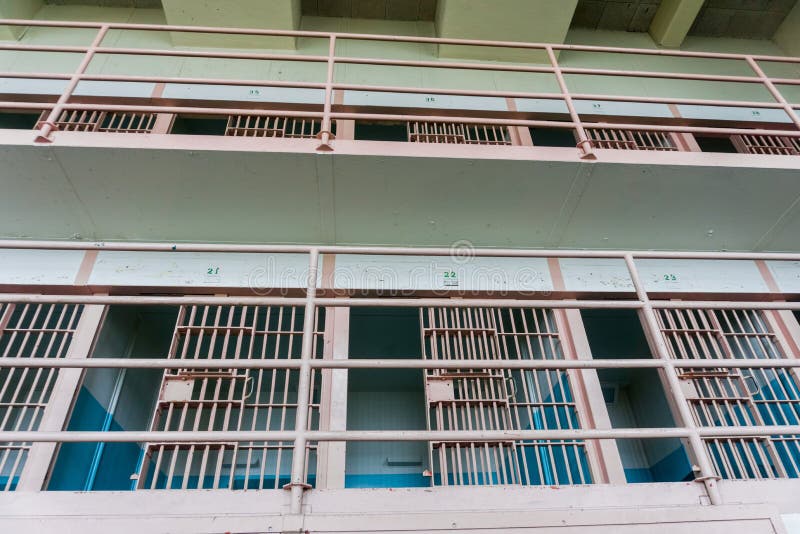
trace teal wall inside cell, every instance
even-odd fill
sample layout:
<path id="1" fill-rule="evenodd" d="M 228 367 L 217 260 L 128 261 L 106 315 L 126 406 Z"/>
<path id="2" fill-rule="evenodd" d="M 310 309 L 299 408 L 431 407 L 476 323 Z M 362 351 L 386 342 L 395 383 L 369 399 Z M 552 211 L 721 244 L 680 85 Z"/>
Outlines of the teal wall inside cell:
<path id="1" fill-rule="evenodd" d="M 615 399 L 606 405 L 613 428 L 638 428 L 671 427 L 675 425 L 658 372 L 652 369 L 600 369 L 597 374 L 603 387 L 615 389 Z M 635 310 L 582 310 L 581 314 L 593 358 L 600 359 L 645 359 L 653 357 L 637 314 Z M 693 478 L 691 466 L 683 444 L 676 438 L 638 440 L 616 440 L 625 472 L 628 483 L 658 482 L 674 482 Z"/>
<path id="2" fill-rule="evenodd" d="M 67 427 L 69 431 L 123 431 L 148 430 L 160 383 L 162 371 L 137 369 L 90 369 L 85 372 L 81 388 L 73 407 Z M 127 490 L 131 488 L 131 475 L 137 472 L 142 449 L 139 443 L 67 443 L 60 447 L 49 481 L 48 490 L 80 491 Z M 177 310 L 166 308 L 139 308 L 119 306 L 110 308 L 91 357 L 96 358 L 164 358 L 167 354 Z M 116 406 L 112 405 L 116 396 Z"/>

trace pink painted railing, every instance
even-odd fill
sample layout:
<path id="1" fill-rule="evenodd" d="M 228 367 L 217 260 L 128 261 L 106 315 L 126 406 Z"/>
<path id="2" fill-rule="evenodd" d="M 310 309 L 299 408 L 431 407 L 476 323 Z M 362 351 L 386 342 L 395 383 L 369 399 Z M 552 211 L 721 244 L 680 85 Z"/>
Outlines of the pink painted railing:
<path id="1" fill-rule="evenodd" d="M 609 128 L 609 123 L 583 120 L 576 108 L 576 102 L 589 100 L 613 102 L 770 109 L 783 111 L 788 119 L 785 123 L 760 124 L 755 128 L 747 128 L 735 123 L 730 127 L 676 120 L 674 124 L 634 124 L 613 120 L 613 128 L 639 132 L 696 134 L 718 136 L 756 135 L 789 138 L 800 138 L 800 104 L 791 102 L 781 91 L 780 86 L 800 86 L 800 78 L 783 78 L 767 76 L 763 63 L 800 64 L 800 58 L 774 56 L 535 43 L 467 40 L 307 31 L 288 31 L 115 23 L 0 20 L 1 25 L 53 28 L 94 29 L 97 34 L 88 46 L 41 45 L 17 43 L 0 43 L 0 50 L 76 54 L 84 54 L 74 73 L 0 72 L 0 78 L 14 78 L 68 81 L 67 85 L 55 102 L 46 103 L 25 101 L 25 95 L 14 95 L 12 101 L 0 102 L 0 110 L 32 109 L 49 110 L 39 129 L 37 141 L 48 142 L 60 115 L 66 111 L 101 111 L 127 113 L 185 113 L 221 116 L 241 115 L 316 119 L 321 121 L 319 149 L 332 150 L 333 121 L 407 121 L 490 125 L 505 127 L 547 127 L 573 130 L 582 156 L 590 156 L 598 145 L 586 129 Z M 322 90 L 325 97 L 320 110 L 311 111 L 204 106 L 108 103 L 77 103 L 73 97 L 79 84 L 84 81 L 165 83 L 308 89 Z M 325 81 L 317 82 L 188 77 L 89 74 L 88 70 L 94 59 L 107 54 L 184 58 L 206 58 L 260 61 L 269 60 L 309 62 L 327 65 Z M 518 91 L 425 88 L 336 82 L 336 68 L 341 65 L 364 65 L 429 69 L 456 69 L 480 71 L 548 74 L 554 76 L 559 91 L 542 93 Z M 565 104 L 567 120 L 537 120 L 535 113 L 508 112 L 504 118 L 495 111 L 490 118 L 475 110 L 459 116 L 453 112 L 425 113 L 421 112 L 375 113 L 359 108 L 342 111 L 334 104 L 334 94 L 341 91 L 363 91 L 416 94 L 556 100 Z M 306 55 L 299 53 L 270 53 L 131 48 L 104 46 L 104 41 L 111 30 L 204 33 L 221 36 L 286 37 L 324 39 L 329 43 L 327 55 Z M 724 95 L 724 88 L 713 85 L 729 83 L 760 85 L 775 102 L 578 93 L 571 92 L 566 78 L 569 74 L 709 82 L 709 91 Z M 371 57 L 350 57 L 337 54 L 337 40 L 349 40 L 491 47 L 543 52 L 550 65 L 531 65 L 461 61 L 402 60 Z M 560 64 L 557 54 L 563 51 L 622 54 L 641 57 L 656 56 L 742 61 L 754 72 L 752 76 L 570 67 Z"/>

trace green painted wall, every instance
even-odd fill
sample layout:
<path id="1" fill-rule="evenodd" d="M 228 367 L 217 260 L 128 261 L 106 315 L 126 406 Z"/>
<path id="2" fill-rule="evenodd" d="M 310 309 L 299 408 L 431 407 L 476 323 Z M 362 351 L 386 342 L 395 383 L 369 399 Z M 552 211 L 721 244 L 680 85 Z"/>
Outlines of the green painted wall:
<path id="1" fill-rule="evenodd" d="M 157 58 L 138 56 L 107 56 L 97 58 L 90 67 L 91 72 L 117 74 L 204 76 L 211 75 L 232 78 L 323 81 L 326 65 L 285 61 L 260 61 L 187 58 Z M 472 88 L 549 92 L 557 89 L 555 81 L 550 74 L 506 73 L 455 70 L 339 65 L 336 72 L 336 79 L 341 82 L 398 85 L 435 89 Z M 754 84 L 715 84 L 669 80 L 570 75 L 567 81 L 572 91 L 661 96 L 769 100 L 766 90 Z M 562 66 L 601 67 L 725 74 L 750 75 L 749 68 L 744 62 L 566 51 L 561 56 Z M 47 5 L 39 11 L 37 18 L 51 20 L 101 20 L 143 23 L 165 23 L 161 10 Z M 302 29 L 431 36 L 435 34 L 434 23 L 304 17 Z M 438 59 L 436 47 L 428 44 L 384 43 L 341 39 L 336 50 L 344 56 L 434 60 Z M 0 70 L 70 72 L 81 61 L 78 54 L 25 53 L 2 51 L 0 55 Z M 689 37 L 682 49 L 782 55 L 783 51 L 772 41 Z M 656 47 L 649 34 L 584 30 L 571 30 L 567 36 L 568 43 L 650 48 Z M 59 30 L 38 28 L 26 31 L 21 41 L 28 43 L 88 44 L 93 36 L 91 31 L 67 29 Z M 111 32 L 105 44 L 109 46 L 144 47 L 173 47 L 169 34 L 152 32 Z M 321 39 L 298 39 L 298 52 L 302 54 L 326 54 L 328 43 Z M 800 75 L 800 66 L 769 64 L 765 66 L 769 74 L 791 77 Z M 800 101 L 800 87 L 786 92 Z"/>

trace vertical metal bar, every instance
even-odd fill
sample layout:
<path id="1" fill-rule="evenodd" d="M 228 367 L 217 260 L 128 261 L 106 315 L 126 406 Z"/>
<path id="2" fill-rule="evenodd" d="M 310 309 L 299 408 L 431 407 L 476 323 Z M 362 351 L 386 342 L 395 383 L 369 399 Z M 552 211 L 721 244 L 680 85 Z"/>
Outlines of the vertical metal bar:
<path id="1" fill-rule="evenodd" d="M 331 128 L 332 127 L 331 114 L 333 95 L 333 87 L 335 67 L 336 43 L 336 35 L 331 35 L 329 39 L 329 48 L 327 64 L 327 70 L 324 100 L 323 116 L 320 134 L 321 142 L 317 149 L 320 151 L 334 151 L 330 143 L 332 137 Z"/>
<path id="2" fill-rule="evenodd" d="M 711 504 L 722 504 L 722 498 L 716 482 L 716 475 L 712 467 L 709 456 L 702 440 L 699 435 L 686 397 L 681 387 L 680 380 L 669 354 L 669 350 L 659 327 L 656 314 L 640 278 L 632 254 L 628 253 L 625 257 L 626 265 L 638 298 L 642 304 L 641 312 L 645 320 L 644 325 L 654 345 L 656 356 L 668 364 L 664 370 L 667 381 L 668 393 L 675 402 L 680 419 L 679 423 L 689 430 L 690 434 L 688 442 L 693 456 L 699 467 L 699 479 L 703 482 Z"/>
<path id="3" fill-rule="evenodd" d="M 765 73 L 758 63 L 753 57 L 748 55 L 745 59 L 752 69 L 761 80 L 764 85 L 776 101 L 782 105 L 785 112 L 790 117 L 796 128 L 800 129 L 800 118 L 790 103 L 785 98 L 769 77 Z"/>
<path id="4" fill-rule="evenodd" d="M 94 57 L 96 50 L 101 44 L 109 29 L 109 25 L 106 24 L 101 26 L 92 42 L 87 49 L 85 54 L 81 62 L 72 76 L 63 93 L 62 93 L 43 124 L 36 138 L 36 142 L 50 142 L 49 136 L 56 127 L 55 123 L 62 112 L 65 104 L 67 103 L 80 82 L 83 75 Z"/>
<path id="5" fill-rule="evenodd" d="M 564 77 L 552 46 L 548 45 L 545 48 L 562 95 L 561 95 L 566 105 L 575 128 L 578 138 L 578 147 L 582 154 L 581 158 L 594 159 L 595 157 L 592 148 L 592 142 L 588 137 L 575 107 Z"/>
<path id="6" fill-rule="evenodd" d="M 302 510 L 303 493 L 307 486 L 304 475 L 305 459 L 307 443 L 308 420 L 311 389 L 311 377 L 312 369 L 310 363 L 313 355 L 316 307 L 315 298 L 316 294 L 319 253 L 316 248 L 311 248 L 309 255 L 309 265 L 306 300 L 304 313 L 303 332 L 297 394 L 297 405 L 295 421 L 295 427 L 296 437 L 293 448 L 291 478 L 290 482 L 285 488 L 291 490 L 290 510 L 291 514 L 300 514 Z M 332 36 L 331 44 L 335 43 Z"/>

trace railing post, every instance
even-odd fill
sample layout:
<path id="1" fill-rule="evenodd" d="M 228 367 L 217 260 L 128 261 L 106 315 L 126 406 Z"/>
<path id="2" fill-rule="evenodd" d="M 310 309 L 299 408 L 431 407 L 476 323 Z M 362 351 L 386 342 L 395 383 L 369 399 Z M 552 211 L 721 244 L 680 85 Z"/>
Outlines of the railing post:
<path id="1" fill-rule="evenodd" d="M 92 42 L 87 49 L 81 62 L 72 76 L 66 88 L 59 98 L 47 117 L 35 139 L 36 142 L 50 142 L 49 136 L 56 127 L 56 122 L 63 111 L 64 105 L 68 102 L 93 58 L 97 49 L 105 38 L 110 26 L 106 24 L 101 26 Z"/>
<path id="2" fill-rule="evenodd" d="M 785 112 L 790 118 L 798 130 L 800 130 L 800 118 L 792 106 L 784 97 L 772 81 L 765 73 L 756 60 L 752 56 L 748 55 L 745 59 L 775 100 L 782 105 Z"/>
<path id="3" fill-rule="evenodd" d="M 581 158 L 588 159 L 596 159 L 593 149 L 592 142 L 588 137 L 576 109 L 559 64 L 551 45 L 546 45 L 546 51 L 549 59 L 555 76 L 561 92 L 561 95 L 566 105 L 577 134 L 578 140 L 577 145 L 581 153 Z"/>
<path id="4" fill-rule="evenodd" d="M 628 252 L 625 256 L 626 265 L 637 296 L 642 304 L 641 312 L 644 318 L 644 326 L 647 331 L 648 338 L 652 340 L 656 355 L 664 364 L 663 370 L 666 376 L 667 394 L 671 396 L 675 404 L 680 419 L 679 424 L 689 431 L 688 443 L 693 457 L 697 464 L 699 477 L 695 478 L 704 484 L 710 503 L 714 505 L 722 504 L 722 498 L 716 481 L 719 478 L 714 471 L 706 448 L 697 428 L 686 397 L 683 392 L 677 372 L 657 320 L 655 312 L 648 295 L 642 283 L 632 254 Z"/>
<path id="5" fill-rule="evenodd" d="M 314 355 L 314 343 L 316 308 L 316 294 L 319 251 L 314 247 L 309 254 L 309 262 L 307 292 L 304 314 L 303 333 L 297 393 L 297 404 L 295 424 L 295 431 L 296 435 L 293 448 L 291 475 L 291 481 L 283 488 L 291 491 L 290 510 L 291 515 L 298 515 L 302 513 L 303 492 L 310 487 L 305 480 L 305 462 L 311 391 L 311 378 L 312 368 L 310 363 Z"/>
<path id="6" fill-rule="evenodd" d="M 329 47 L 325 88 L 323 117 L 320 134 L 321 142 L 317 149 L 319 151 L 334 151 L 330 143 L 333 136 L 331 130 L 332 127 L 331 114 L 333 95 L 332 96 L 333 89 L 335 66 L 336 44 L 336 34 L 331 34 L 329 40 Z"/>

